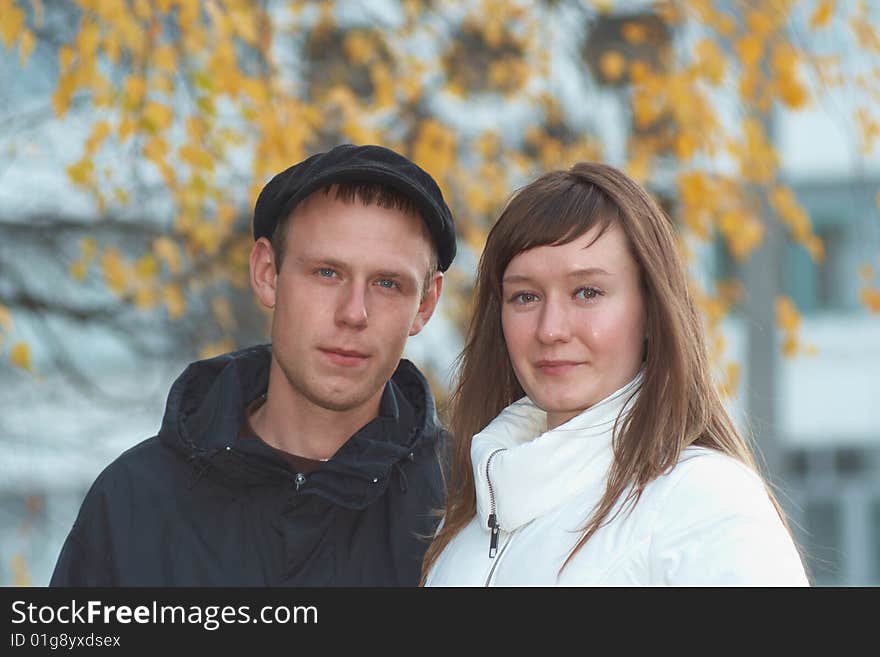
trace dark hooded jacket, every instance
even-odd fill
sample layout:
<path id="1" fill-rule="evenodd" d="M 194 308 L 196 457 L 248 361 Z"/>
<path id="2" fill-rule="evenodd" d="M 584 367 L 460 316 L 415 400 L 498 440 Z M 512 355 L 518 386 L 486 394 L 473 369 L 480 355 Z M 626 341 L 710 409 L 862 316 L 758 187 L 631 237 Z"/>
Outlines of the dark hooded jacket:
<path id="1" fill-rule="evenodd" d="M 191 364 L 171 387 L 160 433 L 126 451 L 99 475 L 86 497 L 60 555 L 50 582 L 51 586 L 417 586 L 421 561 L 438 519 L 430 512 L 442 505 L 442 482 L 437 447 L 443 436 L 428 383 L 413 364 L 403 359 L 383 392 L 379 416 L 359 430 L 322 466 L 303 479 L 268 444 L 238 435 L 247 404 L 267 390 L 271 347 L 263 345 Z"/>

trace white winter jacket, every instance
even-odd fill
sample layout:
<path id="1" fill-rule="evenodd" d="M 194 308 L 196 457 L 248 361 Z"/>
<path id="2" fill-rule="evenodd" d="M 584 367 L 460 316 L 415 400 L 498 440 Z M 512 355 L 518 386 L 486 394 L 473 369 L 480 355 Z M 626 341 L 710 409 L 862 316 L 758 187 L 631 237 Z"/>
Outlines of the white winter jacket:
<path id="1" fill-rule="evenodd" d="M 599 529 L 559 575 L 559 570 L 579 538 L 590 513 L 604 493 L 608 469 L 612 462 L 612 429 L 631 391 L 641 383 L 641 374 L 629 384 L 557 428 L 547 431 L 546 414 L 526 397 L 510 405 L 472 440 L 471 456 L 474 469 L 477 508 L 475 517 L 445 548 L 427 576 L 427 586 L 670 585 L 724 585 L 783 586 L 808 584 L 800 558 L 757 474 L 738 461 L 708 448 L 688 447 L 672 470 L 648 484 L 638 503 Z M 490 557 L 490 514 L 499 531 Z"/>

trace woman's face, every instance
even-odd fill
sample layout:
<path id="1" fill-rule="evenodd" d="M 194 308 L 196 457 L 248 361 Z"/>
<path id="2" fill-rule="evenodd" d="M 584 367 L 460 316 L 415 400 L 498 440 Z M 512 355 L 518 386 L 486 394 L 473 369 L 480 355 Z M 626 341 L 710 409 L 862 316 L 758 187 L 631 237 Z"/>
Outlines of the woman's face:
<path id="1" fill-rule="evenodd" d="M 630 253 L 625 235 L 619 226 L 613 224 L 593 243 L 598 227 L 564 245 L 535 247 L 516 256 L 509 263 L 503 275 L 502 326 L 509 356 L 519 382 L 530 399 L 548 413 L 548 428 L 559 426 L 629 382 L 641 366 L 646 334 L 645 307 L 638 265 Z"/>

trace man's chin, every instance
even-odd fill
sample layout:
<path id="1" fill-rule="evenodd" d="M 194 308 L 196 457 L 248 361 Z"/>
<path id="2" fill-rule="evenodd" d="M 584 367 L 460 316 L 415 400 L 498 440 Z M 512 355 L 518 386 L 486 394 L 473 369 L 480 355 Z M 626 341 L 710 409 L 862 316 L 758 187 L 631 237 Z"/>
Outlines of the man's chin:
<path id="1" fill-rule="evenodd" d="M 344 391 L 338 390 L 327 390 L 316 392 L 310 395 L 310 401 L 321 408 L 336 412 L 344 412 L 353 411 L 358 409 L 369 402 L 375 395 L 378 391 L 370 391 L 360 390 L 356 391 L 348 390 Z"/>

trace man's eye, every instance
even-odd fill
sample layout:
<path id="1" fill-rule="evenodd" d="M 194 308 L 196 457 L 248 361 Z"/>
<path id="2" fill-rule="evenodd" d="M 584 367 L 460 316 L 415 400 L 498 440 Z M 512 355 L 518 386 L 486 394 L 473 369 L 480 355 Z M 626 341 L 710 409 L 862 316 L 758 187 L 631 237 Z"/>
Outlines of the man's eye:
<path id="1" fill-rule="evenodd" d="M 337 273 L 333 269 L 327 268 L 319 268 L 317 271 L 318 275 L 322 277 L 329 278 L 333 277 Z"/>
<path id="2" fill-rule="evenodd" d="M 391 279 L 381 279 L 376 283 L 381 287 L 388 289 L 394 289 L 397 285 L 395 281 Z"/>

